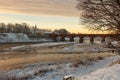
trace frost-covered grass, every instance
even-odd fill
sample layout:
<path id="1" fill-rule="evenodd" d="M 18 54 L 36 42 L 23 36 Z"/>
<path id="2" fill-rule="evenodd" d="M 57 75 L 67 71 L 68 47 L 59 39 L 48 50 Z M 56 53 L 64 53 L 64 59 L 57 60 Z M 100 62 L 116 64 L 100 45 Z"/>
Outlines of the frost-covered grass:
<path id="1" fill-rule="evenodd" d="M 117 65 L 115 64 L 120 64 L 120 59 L 118 59 L 118 60 L 111 63 L 110 66 Z"/>
<path id="2" fill-rule="evenodd" d="M 96 70 L 92 72 L 87 75 L 85 75 L 79 78 L 78 80 L 120 80 L 120 64 L 115 65 L 110 67 L 108 67 L 101 69 Z"/>
<path id="3" fill-rule="evenodd" d="M 93 53 L 88 54 L 90 53 L 83 53 L 85 54 L 81 54 L 80 58 L 76 58 L 76 59 L 73 64 L 74 67 L 79 67 L 80 63 L 82 65 L 88 65 L 86 66 L 91 65 L 93 64 L 99 60 L 101 60 L 107 57 L 113 56 L 115 54 L 107 53 L 97 53 L 99 54 L 95 53 L 91 54 Z"/>
<path id="4" fill-rule="evenodd" d="M 101 58 L 98 60 L 97 60 L 94 62 L 94 60 L 92 60 L 88 62 L 93 64 L 88 64 L 87 62 L 83 64 L 79 63 L 79 66 L 75 67 L 77 66 L 74 66 L 74 63 L 76 60 L 68 62 L 57 62 L 59 61 L 55 62 L 44 62 L 28 64 L 27 66 L 27 64 L 23 67 L 21 69 L 17 69 L 11 70 L 7 73 L 7 76 L 10 76 L 5 78 L 8 78 L 12 80 L 59 80 L 63 79 L 64 75 L 71 74 L 69 75 L 73 75 L 77 78 L 75 79 L 77 80 L 80 78 L 77 76 L 82 75 L 84 75 L 91 72 L 91 71 L 101 68 L 108 66 L 109 66 L 110 63 L 115 60 L 119 59 L 119 57 L 113 57 L 107 58 L 103 57 L 105 58 L 101 60 Z M 90 58 L 94 58 L 94 56 L 95 55 L 90 55 L 93 56 L 93 57 Z M 82 61 L 88 61 L 87 59 L 85 60 Z M 83 55 L 84 58 L 88 58 L 86 57 L 84 57 Z M 4 76 L 3 73 L 2 75 Z M 82 55 L 81 57 L 82 59 Z M 94 63 L 92 63 L 93 61 Z M 3 78 L 2 76 L 1 78 Z"/>
<path id="5" fill-rule="evenodd" d="M 83 64 L 87 65 L 85 63 L 89 64 L 89 61 L 94 62 L 98 60 L 103 59 L 105 57 L 113 56 L 114 54 L 106 52 L 107 53 L 100 53 L 94 52 L 94 54 L 91 53 L 93 52 L 86 53 L 85 50 L 86 52 L 89 48 L 94 50 L 94 48 L 95 50 L 97 46 L 98 48 L 96 49 L 102 48 L 98 45 L 94 44 L 90 45 L 92 44 L 79 44 L 67 42 L 61 42 L 57 43 L 46 43 L 30 45 L 20 46 L 12 47 L 10 51 L 3 53 L 5 54 L 0 54 L 0 69 L 11 69 L 20 68 L 24 65 L 26 64 L 30 64 L 40 62 L 64 62 L 62 63 L 67 62 L 72 62 L 70 61 L 74 62 L 74 66 L 77 66 L 77 64 Z M 81 51 L 81 50 L 83 51 L 84 50 L 83 54 Z M 90 47 L 85 47 L 88 45 Z M 72 54 L 71 52 L 72 50 Z"/>

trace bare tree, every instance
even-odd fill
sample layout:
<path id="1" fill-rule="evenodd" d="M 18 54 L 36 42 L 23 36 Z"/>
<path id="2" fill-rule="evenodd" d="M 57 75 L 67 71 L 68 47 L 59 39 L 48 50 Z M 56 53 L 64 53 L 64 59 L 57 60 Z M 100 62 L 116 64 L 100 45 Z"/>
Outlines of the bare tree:
<path id="1" fill-rule="evenodd" d="M 78 4 L 77 7 L 81 12 L 81 16 L 80 16 L 83 21 L 84 24 L 86 24 L 87 28 L 94 30 L 108 31 L 113 32 L 120 34 L 120 0 L 78 0 Z"/>
<path id="2" fill-rule="evenodd" d="M 6 24 L 2 23 L 0 23 L 0 33 L 5 33 L 6 31 Z"/>
<path id="3" fill-rule="evenodd" d="M 45 32 L 52 32 L 52 30 L 48 29 L 40 29 L 37 25 L 33 26 L 31 26 L 26 23 L 20 23 L 22 24 L 18 23 L 14 24 L 10 23 L 6 24 L 4 23 L 0 23 L 0 33 L 25 33 L 23 34 L 32 35 L 30 34 L 35 35 L 40 35 L 44 33 Z"/>
<path id="4" fill-rule="evenodd" d="M 22 33 L 26 34 L 30 34 L 31 33 L 30 28 L 31 27 L 27 24 L 25 23 L 23 23 L 21 24 L 22 28 L 21 26 L 22 30 Z"/>
<path id="5" fill-rule="evenodd" d="M 6 30 L 7 33 L 14 32 L 14 26 L 15 28 L 14 24 L 10 23 L 8 23 L 7 26 L 7 32 Z"/>

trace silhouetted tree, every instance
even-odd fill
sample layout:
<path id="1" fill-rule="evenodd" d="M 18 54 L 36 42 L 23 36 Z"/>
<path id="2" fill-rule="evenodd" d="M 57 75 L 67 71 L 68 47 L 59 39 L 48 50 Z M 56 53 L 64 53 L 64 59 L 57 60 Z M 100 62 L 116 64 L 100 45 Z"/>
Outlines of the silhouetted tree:
<path id="1" fill-rule="evenodd" d="M 32 26 L 32 32 L 35 36 L 37 32 L 37 26 L 35 25 L 36 26 Z"/>
<path id="2" fill-rule="evenodd" d="M 5 33 L 6 31 L 6 24 L 2 23 L 0 23 L 0 31 L 1 33 Z"/>
<path id="3" fill-rule="evenodd" d="M 23 33 L 28 35 L 32 35 L 30 34 L 35 35 L 40 35 L 45 33 L 43 32 L 52 32 L 52 30 L 48 29 L 41 29 L 38 27 L 36 26 L 38 25 L 32 26 L 31 26 L 25 23 L 20 23 L 22 24 L 18 23 L 14 24 L 10 23 L 6 24 L 4 23 L 0 23 L 0 33 Z"/>
<path id="4" fill-rule="evenodd" d="M 14 26 L 15 28 L 14 24 L 10 23 L 8 23 L 7 26 L 7 33 L 14 32 Z"/>
<path id="5" fill-rule="evenodd" d="M 31 27 L 27 24 L 25 23 L 21 23 L 23 24 L 21 25 L 23 29 L 22 28 L 22 33 L 26 34 L 30 34 L 31 33 L 30 28 Z"/>
<path id="6" fill-rule="evenodd" d="M 97 30 L 108 31 L 118 33 L 120 34 L 120 0 L 78 0 L 78 4 L 77 7 L 81 12 L 80 11 L 81 15 L 82 16 L 80 16 L 83 21 L 83 23 L 85 23 L 87 27 L 88 28 L 93 30 Z"/>

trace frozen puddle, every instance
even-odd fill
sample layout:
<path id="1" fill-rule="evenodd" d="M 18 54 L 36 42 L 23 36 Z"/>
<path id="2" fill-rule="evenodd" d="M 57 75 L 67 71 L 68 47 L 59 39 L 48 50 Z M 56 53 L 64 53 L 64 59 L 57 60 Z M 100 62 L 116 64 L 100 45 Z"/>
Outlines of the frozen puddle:
<path id="1" fill-rule="evenodd" d="M 66 75 L 71 75 L 75 76 L 75 80 L 77 80 L 81 77 L 90 73 L 93 71 L 97 70 L 98 69 L 104 68 L 109 66 L 112 62 L 118 60 L 116 59 L 120 59 L 120 56 L 117 56 L 113 57 L 106 58 L 103 60 L 101 60 L 97 62 L 93 65 L 88 66 L 84 66 L 80 65 L 79 68 L 76 68 L 72 66 L 72 63 L 66 63 L 62 64 L 56 63 L 44 63 L 29 65 L 25 66 L 25 68 L 21 70 L 15 70 L 8 72 L 8 74 L 12 74 L 17 76 L 22 77 L 26 75 L 30 75 L 33 76 L 28 79 L 29 80 L 63 80 L 63 77 Z M 37 72 L 40 74 L 35 73 Z"/>

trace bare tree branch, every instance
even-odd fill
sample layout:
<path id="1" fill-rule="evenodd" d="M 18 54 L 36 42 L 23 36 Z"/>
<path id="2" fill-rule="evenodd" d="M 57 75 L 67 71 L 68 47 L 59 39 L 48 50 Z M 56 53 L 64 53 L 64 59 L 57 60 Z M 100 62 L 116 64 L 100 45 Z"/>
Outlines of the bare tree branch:
<path id="1" fill-rule="evenodd" d="M 98 30 L 107 31 L 111 31 L 115 32 L 120 33 L 120 0 L 78 0 L 78 3 L 77 8 L 82 12 L 81 15 L 81 19 L 83 19 L 83 23 L 87 25 L 88 27 L 89 25 L 89 29 Z"/>

